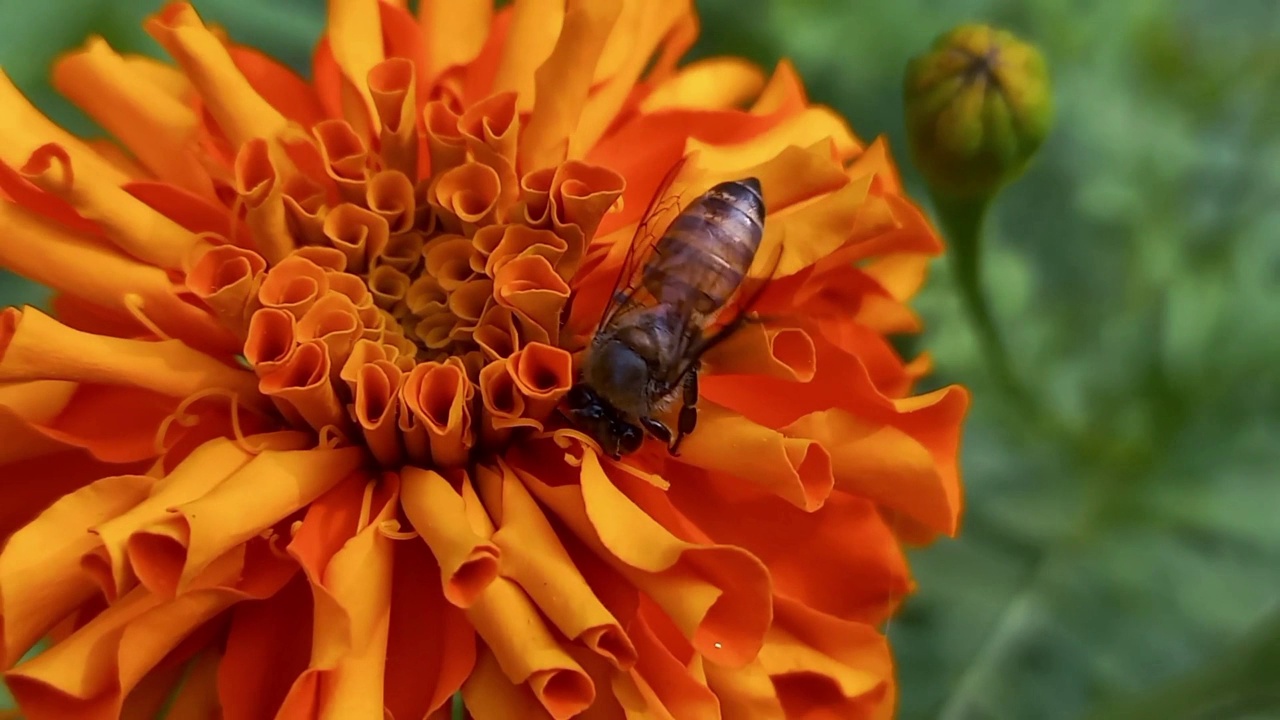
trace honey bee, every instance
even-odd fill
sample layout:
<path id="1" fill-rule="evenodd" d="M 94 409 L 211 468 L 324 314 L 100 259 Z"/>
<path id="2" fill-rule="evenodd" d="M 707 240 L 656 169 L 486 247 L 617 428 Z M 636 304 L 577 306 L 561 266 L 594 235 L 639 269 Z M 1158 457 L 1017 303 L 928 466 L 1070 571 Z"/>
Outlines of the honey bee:
<path id="1" fill-rule="evenodd" d="M 684 208 L 655 243 L 637 252 L 644 240 L 643 221 L 624 259 L 616 288 L 629 278 L 621 291 L 613 293 L 602 320 L 587 348 L 580 377 L 566 397 L 569 418 L 582 430 L 592 435 L 614 460 L 640 449 L 646 434 L 666 444 L 671 455 L 676 455 L 683 438 L 695 430 L 697 421 L 698 377 L 701 356 L 741 327 L 765 283 L 740 305 L 738 313 L 726 322 L 716 324 L 723 310 L 741 289 L 761 245 L 766 210 L 760 183 L 754 176 L 715 185 Z M 657 417 L 670 408 L 678 393 L 683 395 L 675 431 Z"/>

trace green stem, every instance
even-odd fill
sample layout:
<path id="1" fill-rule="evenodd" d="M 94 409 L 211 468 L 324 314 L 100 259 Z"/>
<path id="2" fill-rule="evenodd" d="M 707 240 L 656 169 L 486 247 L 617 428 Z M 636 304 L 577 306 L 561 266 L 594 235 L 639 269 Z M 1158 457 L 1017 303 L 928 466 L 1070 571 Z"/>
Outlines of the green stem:
<path id="1" fill-rule="evenodd" d="M 1035 410 L 1032 397 L 1019 380 L 1014 370 L 1002 337 L 995 323 L 983 290 L 981 274 L 982 238 L 985 219 L 989 203 L 989 199 L 959 200 L 935 194 L 933 199 L 941 223 L 950 243 L 948 254 L 954 279 L 970 322 L 976 335 L 987 366 L 1002 390 L 1015 405 L 1024 410 Z"/>

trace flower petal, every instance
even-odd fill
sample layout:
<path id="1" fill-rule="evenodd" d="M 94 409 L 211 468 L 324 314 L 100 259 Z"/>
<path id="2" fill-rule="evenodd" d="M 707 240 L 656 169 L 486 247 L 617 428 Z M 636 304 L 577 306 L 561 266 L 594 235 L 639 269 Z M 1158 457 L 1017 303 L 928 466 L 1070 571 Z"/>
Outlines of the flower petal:
<path id="1" fill-rule="evenodd" d="M 418 19 L 425 35 L 430 58 L 428 67 L 432 77 L 447 68 L 471 61 L 478 55 L 488 35 L 494 12 L 492 0 L 422 0 L 418 7 Z"/>
<path id="2" fill-rule="evenodd" d="M 0 312 L 0 382 L 45 379 L 68 380 L 138 387 L 172 397 L 185 398 L 199 391 L 217 388 L 232 391 L 247 407 L 264 408 L 250 373 L 234 369 L 175 340 L 149 342 L 92 335 L 71 329 L 29 306 L 23 312 L 10 307 Z"/>
<path id="3" fill-rule="evenodd" d="M 0 162 L 14 168 L 20 167 L 38 147 L 48 144 L 56 144 L 64 149 L 83 173 L 109 185 L 120 186 L 129 178 L 79 140 L 53 123 L 37 110 L 18 89 L 4 71 L 0 69 L 0 107 L 4 107 L 5 111 L 0 119 Z"/>
<path id="4" fill-rule="evenodd" d="M 41 433 L 33 427 L 53 421 L 68 406 L 78 387 L 77 383 L 52 380 L 31 381 L 0 384 L 0 437 L 6 438 L 6 442 L 0 446 L 0 466 L 23 459 L 38 457 L 65 449 L 65 445 Z"/>
<path id="5" fill-rule="evenodd" d="M 222 659 L 218 666 L 218 698 L 225 720 L 273 720 L 291 685 L 308 664 L 312 629 L 311 596 L 306 578 L 299 574 L 277 594 L 259 603 L 246 603 L 235 608 Z"/>
<path id="6" fill-rule="evenodd" d="M 204 569 L 230 549 L 248 540 L 317 498 L 352 473 L 363 460 L 362 448 L 349 447 L 331 450 L 264 451 L 202 496 L 176 506 L 170 516 L 147 525 L 129 538 L 127 554 L 141 582 L 161 596 L 172 596 L 188 587 Z"/>
<path id="7" fill-rule="evenodd" d="M 748 324 L 704 356 L 703 372 L 724 375 L 760 375 L 801 382 L 810 382 L 815 374 L 816 354 L 813 342 L 804 329 L 793 327 L 771 327 L 764 324 Z"/>
<path id="8" fill-rule="evenodd" d="M 517 718 L 535 720 L 554 717 L 543 706 L 527 685 L 514 682 L 507 677 L 492 651 L 483 645 L 478 647 L 475 667 L 463 685 L 461 690 L 467 709 L 472 717 L 477 719 L 500 718 Z"/>
<path id="9" fill-rule="evenodd" d="M 583 644 L 621 670 L 630 669 L 636 663 L 636 649 L 618 621 L 597 598 L 559 540 L 543 512 L 510 468 L 502 464 L 500 472 L 479 468 L 477 478 L 478 489 L 499 527 L 491 540 L 502 551 L 502 574 L 518 583 L 536 604 L 541 612 L 569 639 Z"/>
<path id="10" fill-rule="evenodd" d="M 119 515 L 143 500 L 155 481 L 145 476 L 127 475 L 105 478 L 64 496 L 9 539 L 0 555 L 0 647 L 3 651 L 0 661 L 5 669 L 10 667 L 54 624 L 91 597 L 94 591 L 93 579 L 79 573 L 79 558 L 93 546 L 94 538 L 83 531 L 94 525 Z"/>
<path id="11" fill-rule="evenodd" d="M 426 544 L 411 540 L 396 543 L 391 606 L 391 625 L 394 629 L 388 642 L 385 695 L 387 709 L 395 720 L 416 720 L 442 708 L 447 711 L 449 701 L 472 672 L 477 650 L 474 632 L 461 609 L 446 600 L 442 593 L 437 563 Z"/>
<path id="12" fill-rule="evenodd" d="M 185 2 L 174 2 L 145 22 L 146 29 L 179 64 L 189 78 L 216 122 L 235 148 L 255 137 L 274 139 L 285 129 L 287 122 L 283 115 L 255 91 L 220 40 L 206 27 L 192 6 Z"/>
<path id="13" fill-rule="evenodd" d="M 343 115 L 364 136 L 376 135 L 381 127 L 367 81 L 369 72 L 384 59 L 381 20 L 377 0 L 332 0 L 328 5 L 327 39 L 334 58 L 342 72 L 342 95 Z"/>
<path id="14" fill-rule="evenodd" d="M 465 608 L 473 604 L 498 574 L 500 553 L 497 546 L 476 534 L 467 523 L 462 497 L 443 476 L 435 471 L 406 466 L 401 473 L 402 506 L 406 515 L 439 562 L 444 597 L 456 606 Z"/>
<path id="15" fill-rule="evenodd" d="M 685 65 L 672 77 L 654 88 L 641 103 L 640 110 L 645 113 L 678 108 L 730 109 L 757 95 L 764 86 L 764 75 L 757 66 L 740 58 L 727 56 L 702 59 Z"/>
<path id="16" fill-rule="evenodd" d="M 52 82 L 54 86 L 127 147 L 150 172 L 160 179 L 191 191 L 203 197 L 213 197 L 213 188 L 208 173 L 195 156 L 193 139 L 199 125 L 195 112 L 177 96 L 132 67 L 126 58 L 118 54 L 100 36 L 92 36 L 82 49 L 68 54 L 54 64 Z M 98 182 L 109 182 L 110 178 L 88 175 Z M 93 167 L 80 167 L 83 176 L 94 171 Z"/>

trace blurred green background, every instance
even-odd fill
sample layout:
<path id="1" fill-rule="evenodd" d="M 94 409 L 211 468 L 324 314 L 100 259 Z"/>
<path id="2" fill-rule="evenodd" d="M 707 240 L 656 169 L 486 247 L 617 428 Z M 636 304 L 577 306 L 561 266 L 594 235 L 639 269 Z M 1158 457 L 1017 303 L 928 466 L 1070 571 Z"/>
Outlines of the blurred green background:
<path id="1" fill-rule="evenodd" d="M 985 240 L 985 288 L 1017 373 L 1056 422 L 1031 422 L 1018 407 L 1002 400 L 941 260 L 915 306 L 924 314 L 928 332 L 904 346 L 931 351 L 938 365 L 929 387 L 960 381 L 975 395 L 964 444 L 967 508 L 962 537 L 912 554 L 921 589 L 889 629 L 899 660 L 903 719 L 1280 718 L 1280 23 L 1276 0 L 1086 0 L 896 0 L 892 2 L 699 0 L 704 32 L 695 55 L 737 53 L 771 67 L 781 56 L 793 59 L 815 100 L 840 109 L 863 138 L 887 135 L 916 198 L 927 196 L 907 157 L 901 103 L 903 66 L 938 34 L 964 21 L 993 22 L 1040 46 L 1051 68 L 1057 111 L 1055 128 L 1029 172 L 996 200 Z M 97 31 L 121 49 L 159 53 L 138 25 L 158 0 L 1 0 L 0 64 L 54 119 L 79 132 L 94 127 L 47 87 L 47 70 L 54 55 Z M 303 71 L 324 19 L 322 0 L 197 1 L 201 14 Z M 41 289 L 3 275 L 0 304 L 41 301 Z"/>

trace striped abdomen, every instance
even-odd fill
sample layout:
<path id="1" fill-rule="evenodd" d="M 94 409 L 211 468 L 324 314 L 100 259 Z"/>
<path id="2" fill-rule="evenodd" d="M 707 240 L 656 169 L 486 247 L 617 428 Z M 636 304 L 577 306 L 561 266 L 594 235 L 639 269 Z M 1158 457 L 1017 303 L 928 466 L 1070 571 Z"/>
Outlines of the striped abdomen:
<path id="1" fill-rule="evenodd" d="M 676 219 L 658 242 L 643 274 L 643 284 L 659 303 L 674 306 L 705 315 L 721 309 L 742 283 L 762 241 L 765 207 L 759 182 L 755 177 L 718 184 L 691 203 Z"/>

